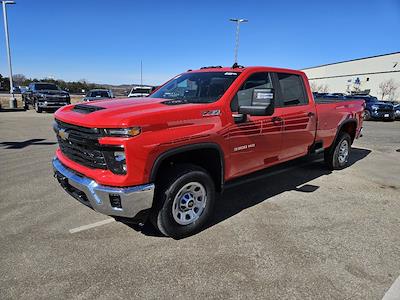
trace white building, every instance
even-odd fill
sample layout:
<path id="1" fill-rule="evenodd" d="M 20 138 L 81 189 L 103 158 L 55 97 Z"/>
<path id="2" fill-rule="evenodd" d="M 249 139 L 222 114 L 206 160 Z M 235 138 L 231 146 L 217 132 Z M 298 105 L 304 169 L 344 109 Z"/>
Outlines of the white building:
<path id="1" fill-rule="evenodd" d="M 379 86 L 382 82 L 392 79 L 398 87 L 392 97 L 385 97 L 385 100 L 392 98 L 400 100 L 400 51 L 394 53 L 386 54 L 351 60 L 323 65 L 302 69 L 307 75 L 313 88 L 320 91 L 325 89 L 329 92 L 334 93 L 350 93 L 353 91 L 370 91 L 371 95 L 381 98 L 381 92 Z"/>

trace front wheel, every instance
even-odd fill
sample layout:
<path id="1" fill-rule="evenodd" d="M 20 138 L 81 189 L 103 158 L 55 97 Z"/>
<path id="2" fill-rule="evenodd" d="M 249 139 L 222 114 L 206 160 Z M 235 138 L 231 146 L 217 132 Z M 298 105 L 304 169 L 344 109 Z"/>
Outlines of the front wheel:
<path id="1" fill-rule="evenodd" d="M 34 105 L 35 111 L 38 113 L 42 113 L 42 109 L 43 108 L 39 107 L 37 100 Z"/>
<path id="2" fill-rule="evenodd" d="M 332 170 L 338 170 L 343 169 L 347 165 L 351 149 L 351 136 L 347 133 L 341 133 L 338 138 L 333 145 L 329 148 L 325 150 L 324 155 L 324 160 L 328 167 Z"/>
<path id="3" fill-rule="evenodd" d="M 174 166 L 162 176 L 163 180 L 159 184 L 156 194 L 155 203 L 150 219 L 153 224 L 162 234 L 177 239 L 192 235 L 200 230 L 211 216 L 215 199 L 215 188 L 213 180 L 206 170 L 194 165 L 185 164 Z"/>
<path id="4" fill-rule="evenodd" d="M 22 101 L 24 105 L 24 110 L 29 110 L 29 106 L 27 100 L 23 97 L 22 96 Z"/>
<path id="5" fill-rule="evenodd" d="M 366 111 L 365 109 L 363 118 L 366 122 L 367 121 L 371 120 L 371 114 L 367 109 Z"/>

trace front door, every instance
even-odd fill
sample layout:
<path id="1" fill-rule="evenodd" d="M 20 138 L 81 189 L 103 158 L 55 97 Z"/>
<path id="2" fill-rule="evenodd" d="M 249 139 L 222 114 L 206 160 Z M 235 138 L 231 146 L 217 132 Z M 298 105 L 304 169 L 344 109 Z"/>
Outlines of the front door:
<path id="1" fill-rule="evenodd" d="M 281 133 L 282 127 L 282 122 L 278 115 L 279 111 L 270 116 L 249 116 L 244 120 L 238 120 L 232 124 L 229 128 L 227 136 L 231 150 L 231 177 L 237 176 L 261 169 L 268 165 L 272 164 L 278 160 L 282 139 Z M 273 86 L 270 73 L 264 72 L 250 74 L 231 101 L 231 110 L 233 115 L 237 114 L 238 107 L 251 105 L 254 89 L 271 89 Z"/>

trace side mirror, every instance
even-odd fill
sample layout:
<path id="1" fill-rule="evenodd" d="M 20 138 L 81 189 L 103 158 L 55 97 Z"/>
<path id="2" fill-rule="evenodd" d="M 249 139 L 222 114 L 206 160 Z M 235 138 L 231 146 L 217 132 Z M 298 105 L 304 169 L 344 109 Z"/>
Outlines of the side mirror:
<path id="1" fill-rule="evenodd" d="M 238 112 L 241 114 L 246 114 L 256 116 L 268 116 L 274 113 L 274 89 L 254 89 L 252 97 L 252 106 L 240 106 Z"/>

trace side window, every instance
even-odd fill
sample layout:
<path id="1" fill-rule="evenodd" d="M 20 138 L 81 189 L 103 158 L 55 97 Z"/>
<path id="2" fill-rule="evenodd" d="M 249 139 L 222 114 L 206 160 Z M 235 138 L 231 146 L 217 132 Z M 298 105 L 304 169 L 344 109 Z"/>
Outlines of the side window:
<path id="1" fill-rule="evenodd" d="M 271 78 L 269 73 L 261 73 L 256 73 L 249 76 L 243 84 L 232 100 L 231 103 L 231 112 L 237 112 L 239 106 L 250 106 L 252 103 L 252 98 L 254 90 L 255 89 L 272 88 L 272 83 Z"/>
<path id="2" fill-rule="evenodd" d="M 304 105 L 308 103 L 308 100 L 305 94 L 302 78 L 299 75 L 283 73 L 278 73 L 277 75 L 280 87 L 281 92 L 281 96 L 282 106 Z"/>

